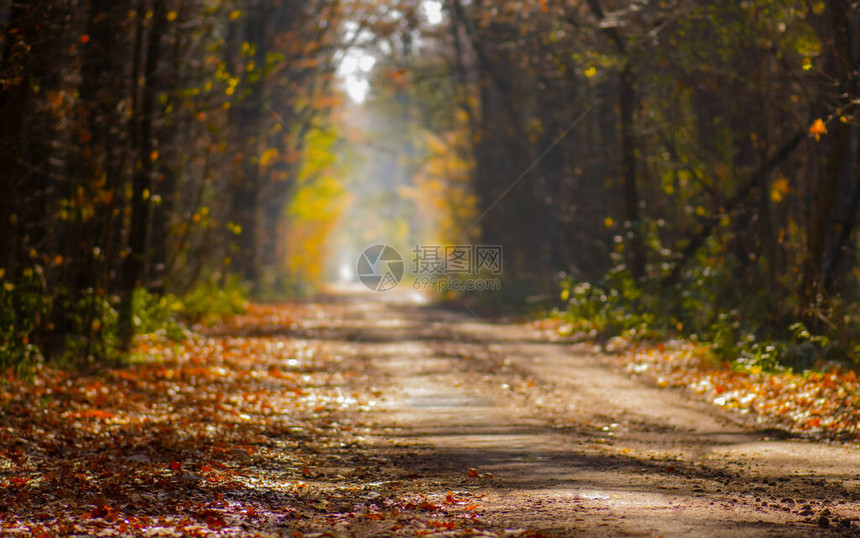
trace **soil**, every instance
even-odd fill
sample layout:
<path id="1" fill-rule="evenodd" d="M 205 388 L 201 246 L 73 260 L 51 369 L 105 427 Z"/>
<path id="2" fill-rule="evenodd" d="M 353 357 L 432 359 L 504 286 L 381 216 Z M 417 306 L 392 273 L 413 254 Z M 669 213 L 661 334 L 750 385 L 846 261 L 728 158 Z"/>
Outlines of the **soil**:
<path id="1" fill-rule="evenodd" d="M 311 340 L 344 357 L 342 368 L 350 370 L 353 389 L 374 395 L 370 405 L 344 419 L 357 425 L 346 451 L 335 457 L 320 456 L 332 465 L 329 495 L 356 488 L 385 510 L 407 498 L 428 508 L 461 507 L 418 526 L 376 520 L 340 526 L 337 535 L 410 535 L 417 533 L 450 535 L 647 536 L 669 535 L 822 536 L 860 534 L 860 450 L 853 446 L 799 441 L 675 389 L 661 389 L 631 377 L 616 359 L 587 346 L 550 342 L 527 324 L 484 320 L 466 308 L 460 311 L 424 305 L 422 297 L 407 293 L 365 294 L 342 290 L 308 304 L 305 319 L 298 320 L 290 336 Z M 333 532 L 308 521 L 303 531 Z"/>

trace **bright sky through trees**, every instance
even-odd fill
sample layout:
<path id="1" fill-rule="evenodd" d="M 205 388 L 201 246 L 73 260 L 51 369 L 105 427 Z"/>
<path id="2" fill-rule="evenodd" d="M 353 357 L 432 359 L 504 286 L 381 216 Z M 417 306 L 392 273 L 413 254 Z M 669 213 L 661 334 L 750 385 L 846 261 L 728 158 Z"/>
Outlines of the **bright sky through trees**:
<path id="1" fill-rule="evenodd" d="M 367 80 L 370 72 L 376 62 L 376 58 L 372 55 L 360 49 L 352 49 L 346 53 L 338 68 L 338 75 L 342 81 L 343 86 L 349 97 L 356 103 L 363 103 L 369 90 L 369 81 Z"/>
<path id="2" fill-rule="evenodd" d="M 368 80 L 370 73 L 377 61 L 373 54 L 359 47 L 353 47 L 345 52 L 338 68 L 337 73 L 342 82 L 342 86 L 351 100 L 359 104 L 364 102 L 371 85 Z M 442 22 L 442 2 L 434 0 L 427 0 L 421 3 L 422 12 L 427 23 L 431 25 L 436 25 Z M 347 22 L 347 37 L 354 31 Z"/>

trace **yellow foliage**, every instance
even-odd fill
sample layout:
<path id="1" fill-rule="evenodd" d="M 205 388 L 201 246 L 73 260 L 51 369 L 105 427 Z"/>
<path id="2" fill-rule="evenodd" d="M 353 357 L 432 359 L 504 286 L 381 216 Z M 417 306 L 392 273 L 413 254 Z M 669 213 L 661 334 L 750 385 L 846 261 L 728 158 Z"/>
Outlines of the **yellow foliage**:
<path id="1" fill-rule="evenodd" d="M 787 195 L 790 191 L 789 180 L 783 177 L 773 182 L 770 193 L 770 198 L 774 203 L 778 203 L 782 201 L 785 195 Z"/>
<path id="2" fill-rule="evenodd" d="M 468 147 L 468 130 L 463 126 L 440 136 L 426 131 L 423 140 L 426 152 L 426 156 L 422 166 L 413 177 L 414 188 L 405 190 L 401 194 L 405 197 L 416 201 L 415 207 L 421 217 L 420 221 L 427 223 L 427 229 L 436 231 L 436 237 L 426 237 L 421 239 L 430 242 L 444 242 L 456 239 L 459 235 L 462 228 L 475 216 L 476 198 L 471 190 L 469 179 L 472 165 L 471 161 L 462 155 L 469 155 L 462 149 Z M 465 122 L 468 118 L 462 117 L 460 118 Z"/>
<path id="3" fill-rule="evenodd" d="M 284 231 L 286 235 L 284 259 L 286 276 L 289 282 L 316 285 L 322 284 L 326 259 L 328 238 L 351 201 L 343 184 L 334 168 L 337 162 L 333 149 L 336 138 L 336 133 L 316 129 L 306 134 L 304 150 L 298 176 L 298 186 L 287 208 L 288 222 Z"/>
<path id="4" fill-rule="evenodd" d="M 279 156 L 279 151 L 275 148 L 270 148 L 265 150 L 260 157 L 260 165 L 265 168 L 274 160 Z"/>
<path id="5" fill-rule="evenodd" d="M 809 128 L 809 133 L 814 135 L 816 141 L 820 140 L 821 134 L 827 134 L 827 129 L 825 124 L 821 118 L 817 118 Z"/>

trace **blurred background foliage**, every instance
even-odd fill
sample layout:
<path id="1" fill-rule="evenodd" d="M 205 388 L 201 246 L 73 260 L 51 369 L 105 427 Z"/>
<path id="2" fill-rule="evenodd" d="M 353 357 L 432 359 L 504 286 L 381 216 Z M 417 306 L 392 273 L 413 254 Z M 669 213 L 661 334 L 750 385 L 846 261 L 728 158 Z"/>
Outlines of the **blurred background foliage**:
<path id="1" fill-rule="evenodd" d="M 17 366 L 40 356 L 103 359 L 124 350 L 135 333 L 162 330 L 181 338 L 180 318 L 194 323 L 241 309 L 246 296 L 303 295 L 351 272 L 359 252 L 371 243 L 391 243 L 408 258 L 415 244 L 488 244 L 504 246 L 504 284 L 499 294 L 478 293 L 469 299 L 513 307 L 538 304 L 555 309 L 571 334 L 666 338 L 678 334 L 712 343 L 719 354 L 772 368 L 806 368 L 827 360 L 857 365 L 860 325 L 857 223 L 860 213 L 858 86 L 860 11 L 850 0 L 645 1 L 641 0 L 51 0 L 35 3 L 0 0 L 0 249 L 2 366 Z"/>

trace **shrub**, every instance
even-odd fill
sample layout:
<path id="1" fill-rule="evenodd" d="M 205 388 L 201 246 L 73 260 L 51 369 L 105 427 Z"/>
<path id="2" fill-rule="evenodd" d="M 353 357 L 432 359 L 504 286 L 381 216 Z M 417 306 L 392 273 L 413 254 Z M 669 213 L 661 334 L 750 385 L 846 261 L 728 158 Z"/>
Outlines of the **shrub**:
<path id="1" fill-rule="evenodd" d="M 247 308 L 248 287 L 242 283 L 238 277 L 230 276 L 223 284 L 218 282 L 213 278 L 199 281 L 190 292 L 181 298 L 181 307 L 182 317 L 193 323 L 211 323 L 225 316 L 244 312 Z"/>

